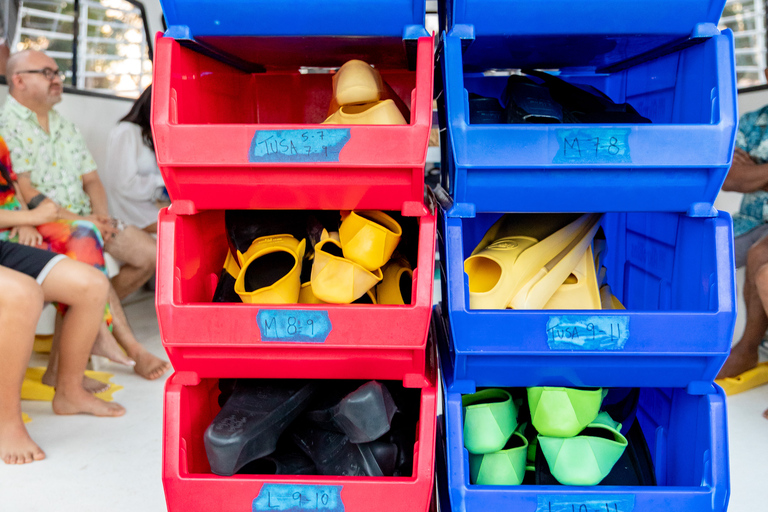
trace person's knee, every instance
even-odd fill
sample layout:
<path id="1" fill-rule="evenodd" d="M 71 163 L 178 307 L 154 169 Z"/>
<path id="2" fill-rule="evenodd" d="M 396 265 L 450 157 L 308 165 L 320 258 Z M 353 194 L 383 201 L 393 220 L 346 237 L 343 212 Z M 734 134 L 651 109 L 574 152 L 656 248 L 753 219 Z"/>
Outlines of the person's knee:
<path id="1" fill-rule="evenodd" d="M 747 253 L 746 259 L 748 268 L 757 269 L 768 262 L 768 238 L 764 238 L 751 246 Z"/>
<path id="2" fill-rule="evenodd" d="M 102 272 L 95 268 L 84 264 L 78 265 L 77 274 L 74 279 L 77 283 L 78 291 L 76 302 L 89 302 L 94 301 L 102 303 L 106 303 L 110 284 L 108 279 Z"/>
<path id="3" fill-rule="evenodd" d="M 3 291 L 0 300 L 0 309 L 21 320 L 28 320 L 34 324 L 36 324 L 42 310 L 44 302 L 44 297 L 43 290 L 35 280 L 28 276 L 20 274 L 17 278 L 3 284 Z"/>
<path id="4" fill-rule="evenodd" d="M 755 285 L 760 293 L 761 296 L 765 296 L 768 291 L 768 263 L 765 263 L 758 267 L 754 274 L 755 278 Z"/>

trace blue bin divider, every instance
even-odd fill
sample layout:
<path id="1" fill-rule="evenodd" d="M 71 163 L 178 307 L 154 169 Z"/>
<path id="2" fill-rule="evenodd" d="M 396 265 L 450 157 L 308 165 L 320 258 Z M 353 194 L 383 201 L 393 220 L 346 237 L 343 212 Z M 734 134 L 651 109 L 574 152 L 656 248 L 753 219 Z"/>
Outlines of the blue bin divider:
<path id="1" fill-rule="evenodd" d="M 438 234 L 443 305 L 432 313 L 443 332 L 441 344 L 444 370 L 461 393 L 469 393 L 482 386 L 549 385 L 553 386 L 672 387 L 707 390 L 729 353 L 736 318 L 735 287 L 731 219 L 724 211 L 714 218 L 696 218 L 674 213 L 607 213 L 601 220 L 607 243 L 606 262 L 608 285 L 627 310 L 571 311 L 549 310 L 474 310 L 469 308 L 469 288 L 464 262 L 500 214 L 479 214 L 474 218 L 451 218 L 441 209 Z"/>
<path id="2" fill-rule="evenodd" d="M 542 63 L 554 60 L 561 64 L 549 68 L 590 65 L 604 66 L 613 64 L 658 48 L 673 46 L 689 38 L 693 33 L 715 29 L 725 5 L 725 0 L 614 0 L 608 3 L 598 0 L 538 0 L 534 2 L 527 0 L 440 0 L 438 4 L 440 30 L 472 42 L 467 49 L 465 64 L 478 65 L 483 62 L 502 59 L 512 54 L 529 55 Z"/>
<path id="3" fill-rule="evenodd" d="M 729 494 L 729 467 L 725 396 L 723 390 L 716 386 L 711 394 L 695 395 L 678 388 L 641 388 L 637 417 L 652 456 L 657 482 L 657 486 L 603 486 L 583 487 L 532 485 L 510 486 L 482 486 L 469 484 L 468 453 L 463 444 L 463 415 L 460 395 L 444 377 L 444 392 L 445 450 L 438 442 L 436 467 L 439 491 L 447 490 L 450 495 L 450 510 L 457 512 L 486 512 L 490 510 L 516 510 L 528 512 L 566 512 L 585 510 L 581 505 L 588 505 L 588 512 L 607 510 L 611 512 L 657 512 L 661 510 L 680 512 L 726 512 Z"/>
<path id="4" fill-rule="evenodd" d="M 600 73 L 593 70 L 562 70 L 560 77 L 570 82 L 594 86 L 619 103 L 630 103 L 653 124 L 469 124 L 468 92 L 501 99 L 507 76 L 485 76 L 483 67 L 475 71 L 468 70 L 459 38 L 444 35 L 437 63 L 443 81 L 439 102 L 443 152 L 442 185 L 457 203 L 449 215 L 466 216 L 489 211 L 548 212 L 654 211 L 683 212 L 712 205 L 730 166 L 737 129 L 733 34 L 726 30 L 700 44 L 612 73 Z M 527 62 L 517 62 L 510 57 L 496 66 L 520 68 Z"/>
<path id="5" fill-rule="evenodd" d="M 195 50 L 249 73 L 263 71 L 265 67 L 328 66 L 339 66 L 347 60 L 373 54 L 378 65 L 385 67 L 403 67 L 405 61 L 412 70 L 415 65 L 415 41 L 420 37 L 429 37 L 425 25 L 425 0 L 339 0 L 332 2 L 319 2 L 312 0 L 301 0 L 290 2 L 267 0 L 160 0 L 168 27 L 166 36 L 172 37 Z"/>

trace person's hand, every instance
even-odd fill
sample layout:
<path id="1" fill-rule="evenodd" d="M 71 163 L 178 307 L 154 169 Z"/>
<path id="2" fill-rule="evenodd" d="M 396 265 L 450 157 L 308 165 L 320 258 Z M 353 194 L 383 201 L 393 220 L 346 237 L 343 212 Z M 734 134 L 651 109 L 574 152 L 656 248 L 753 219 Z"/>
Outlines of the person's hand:
<path id="1" fill-rule="evenodd" d="M 34 219 L 34 225 L 39 225 L 59 220 L 59 208 L 52 200 L 46 200 L 30 211 Z"/>
<path id="2" fill-rule="evenodd" d="M 757 165 L 755 161 L 751 157 L 748 153 L 740 148 L 736 148 L 734 152 L 733 163 L 743 165 Z"/>
<path id="3" fill-rule="evenodd" d="M 113 238 L 117 235 L 118 231 L 114 224 L 109 216 L 92 214 L 86 217 L 86 219 L 95 224 L 99 230 L 105 243 Z"/>
<path id="4" fill-rule="evenodd" d="M 34 226 L 20 226 L 12 229 L 10 233 L 11 238 L 18 234 L 18 244 L 35 247 L 41 244 L 43 240 L 42 236 Z"/>

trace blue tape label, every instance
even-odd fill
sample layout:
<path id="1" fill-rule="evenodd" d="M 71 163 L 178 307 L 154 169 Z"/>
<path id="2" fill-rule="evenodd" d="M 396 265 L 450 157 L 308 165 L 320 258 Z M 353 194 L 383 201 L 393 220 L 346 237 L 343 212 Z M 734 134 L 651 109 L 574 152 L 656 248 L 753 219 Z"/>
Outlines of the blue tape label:
<path id="1" fill-rule="evenodd" d="M 551 350 L 622 350 L 629 338 L 629 316 L 606 316 L 564 315 L 562 316 L 551 316 L 547 323 L 547 342 Z"/>
<path id="2" fill-rule="evenodd" d="M 289 342 L 307 342 L 324 343 L 332 328 L 327 310 L 273 310 L 261 309 L 257 315 L 257 321 L 260 331 L 262 341 Z"/>
<path id="3" fill-rule="evenodd" d="M 635 501 L 635 495 L 631 494 L 623 495 L 612 495 L 608 494 L 590 495 L 539 495 L 536 512 L 633 512 Z"/>
<path id="4" fill-rule="evenodd" d="M 556 129 L 556 135 L 559 146 L 557 154 L 553 160 L 554 164 L 622 164 L 631 163 L 629 140 L 630 128 L 595 128 L 593 129 Z"/>
<path id="5" fill-rule="evenodd" d="M 293 512 L 308 510 L 317 510 L 337 512 L 341 512 L 345 510 L 340 494 L 343 486 L 327 485 L 272 484 L 268 483 L 263 485 L 258 496 L 252 501 L 252 512 L 282 511 Z"/>
<path id="6" fill-rule="evenodd" d="M 340 153 L 343 148 L 350 139 L 350 128 L 340 128 L 338 129 L 282 130 L 257 130 L 252 140 L 248 155 L 249 162 L 257 163 L 270 162 L 338 162 Z"/>

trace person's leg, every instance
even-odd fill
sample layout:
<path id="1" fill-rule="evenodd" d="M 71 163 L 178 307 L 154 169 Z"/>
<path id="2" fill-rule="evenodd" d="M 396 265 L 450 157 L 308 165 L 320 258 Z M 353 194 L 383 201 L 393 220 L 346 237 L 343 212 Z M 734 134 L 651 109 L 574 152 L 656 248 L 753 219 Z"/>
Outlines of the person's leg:
<path id="1" fill-rule="evenodd" d="M 112 240 L 106 242 L 105 250 L 124 263 L 117 275 L 112 278 L 112 285 L 121 300 L 138 289 L 151 278 L 155 271 L 156 265 L 156 240 L 149 234 L 133 226 L 129 225 Z"/>
<path id="2" fill-rule="evenodd" d="M 125 413 L 125 409 L 117 403 L 106 402 L 97 398 L 83 388 L 83 374 L 102 320 L 109 287 L 108 279 L 94 267 L 69 259 L 63 259 L 52 268 L 42 282 L 42 289 L 46 300 L 60 302 L 70 306 L 62 322 L 56 392 L 52 404 L 55 414 L 72 414 L 85 413 L 100 416 L 119 416 Z"/>
<path id="3" fill-rule="evenodd" d="M 109 301 L 112 309 L 113 321 L 113 333 L 118 342 L 125 350 L 128 356 L 135 362 L 134 371 L 141 376 L 147 379 L 152 380 L 158 378 L 171 368 L 170 364 L 155 356 L 140 344 L 136 338 L 129 324 L 126 316 L 115 290 L 110 286 L 109 295 Z"/>
<path id="4" fill-rule="evenodd" d="M 0 265 L 0 327 L 0 395 L 0 458 L 7 464 L 24 464 L 45 458 L 45 454 L 31 438 L 23 424 L 20 401 L 21 388 L 25 372 L 32 350 L 36 326 L 43 304 L 43 292 L 33 278 Z"/>
<path id="5" fill-rule="evenodd" d="M 746 259 L 746 272 L 744 290 L 744 296 L 746 308 L 746 324 L 743 336 L 736 345 L 732 347 L 730 355 L 718 375 L 718 379 L 736 376 L 756 366 L 758 361 L 758 348 L 764 335 L 768 329 L 768 318 L 765 307 L 768 303 L 768 293 L 761 299 L 758 280 L 765 280 L 768 276 L 768 237 L 764 237 L 753 245 L 748 251 Z M 762 285 L 768 291 L 765 281 Z"/>
<path id="6" fill-rule="evenodd" d="M 58 361 L 60 341 L 60 336 L 63 316 L 57 312 L 56 319 L 56 324 L 47 366 L 46 371 L 41 378 L 41 382 L 46 385 L 54 387 L 56 383 L 58 367 Z M 109 389 L 110 385 L 89 377 L 83 376 L 83 387 L 88 391 L 92 393 L 98 393 Z M 124 357 L 126 357 L 118 345 L 114 342 L 117 347 L 117 351 Z M 101 324 L 108 333 L 108 330 L 104 323 Z M 93 355 L 95 352 L 95 344 L 92 350 Z"/>

